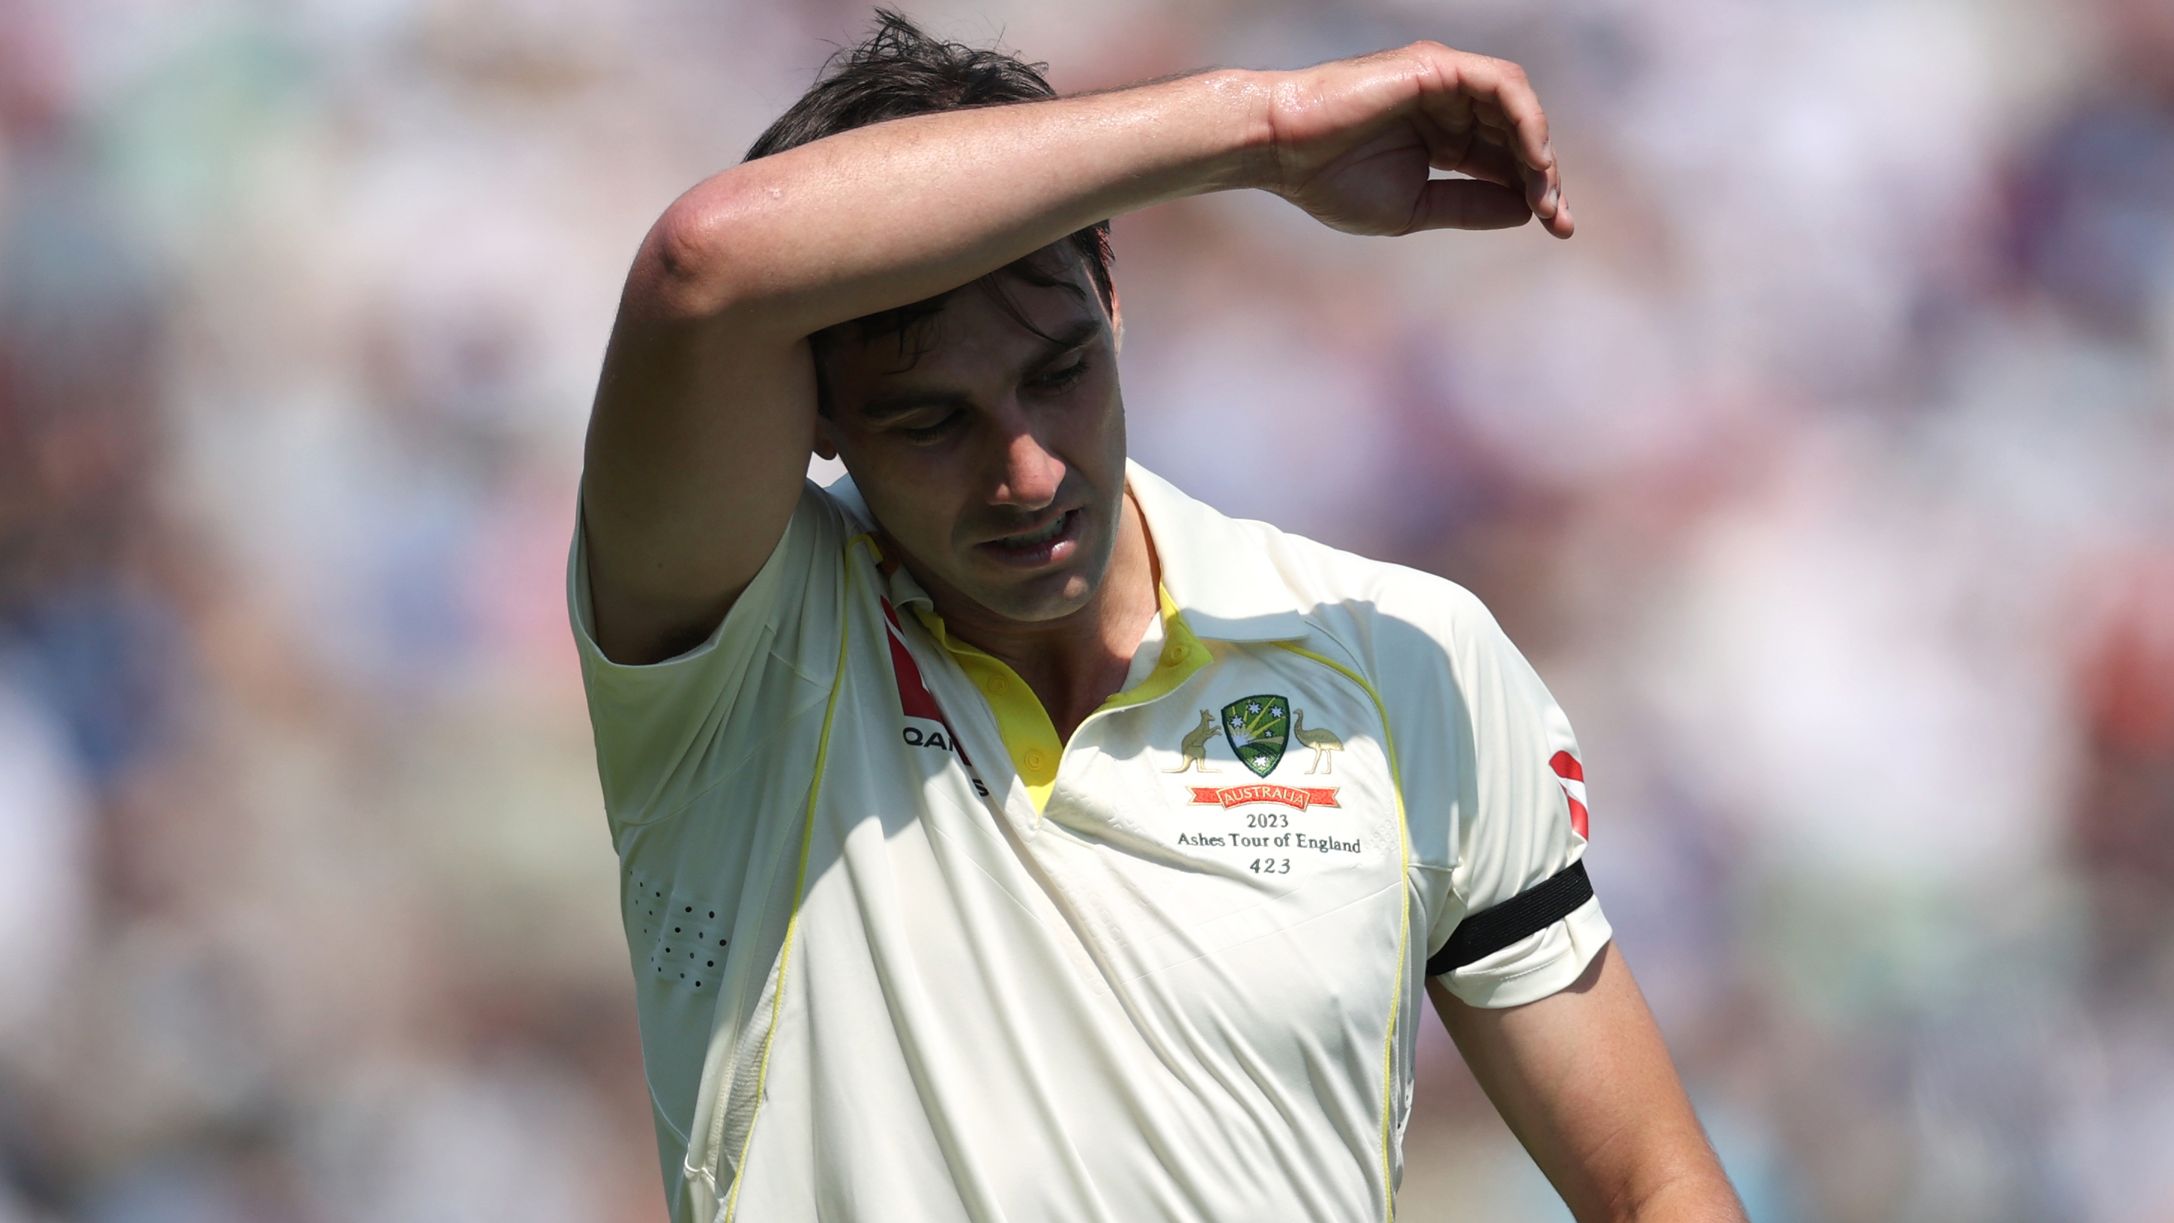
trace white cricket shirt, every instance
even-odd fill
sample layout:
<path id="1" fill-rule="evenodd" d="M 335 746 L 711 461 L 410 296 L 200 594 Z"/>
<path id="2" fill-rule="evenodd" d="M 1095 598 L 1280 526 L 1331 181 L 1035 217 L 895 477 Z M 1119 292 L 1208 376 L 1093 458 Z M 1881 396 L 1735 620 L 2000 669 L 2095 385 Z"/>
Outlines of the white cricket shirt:
<path id="1" fill-rule="evenodd" d="M 666 1187 L 676 1220 L 1094 1223 L 1384 1220 L 1393 1209 L 1426 964 L 1470 913 L 1500 919 L 1582 866 L 1583 786 L 1572 729 L 1538 678 L 1474 597 L 1451 583 L 1216 513 L 1133 464 L 1128 477 L 1161 565 L 1163 613 L 1129 684 L 1060 744 L 1032 693 L 1003 663 L 953 640 L 903 567 L 883 566 L 851 484 L 806 488 L 783 539 L 718 629 L 702 646 L 655 666 L 615 665 L 594 644 L 579 526 L 568 584 L 609 824 L 622 866 L 625 922 Z M 1589 888 L 1506 943 L 1442 977 L 1456 996 L 1482 1007 L 1528 1003 L 1570 984 L 1611 935 Z"/>

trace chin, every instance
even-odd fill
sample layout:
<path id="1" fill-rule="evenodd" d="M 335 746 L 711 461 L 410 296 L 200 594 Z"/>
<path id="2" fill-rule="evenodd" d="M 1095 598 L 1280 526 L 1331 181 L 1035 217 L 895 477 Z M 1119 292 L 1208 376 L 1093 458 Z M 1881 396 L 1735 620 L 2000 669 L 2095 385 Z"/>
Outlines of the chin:
<path id="1" fill-rule="evenodd" d="M 1000 590 L 991 590 L 981 601 L 985 607 L 1007 619 L 1028 623 L 1040 623 L 1062 619 L 1079 612 L 1091 603 L 1097 585 L 1084 574 L 1074 572 L 1048 575 L 1034 581 Z"/>

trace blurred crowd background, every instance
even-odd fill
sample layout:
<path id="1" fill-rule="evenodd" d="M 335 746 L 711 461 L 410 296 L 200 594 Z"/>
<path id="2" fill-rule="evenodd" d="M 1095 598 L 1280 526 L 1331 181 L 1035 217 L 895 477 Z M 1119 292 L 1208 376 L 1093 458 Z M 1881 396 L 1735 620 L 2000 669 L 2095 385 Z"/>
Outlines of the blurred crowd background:
<path id="1" fill-rule="evenodd" d="M 2174 472 L 2174 9 L 2156 0 L 1506 0 L 946 2 L 909 8 L 935 32 L 1048 60 L 1060 90 L 1102 87 L 1214 63 L 1285 68 L 1426 36 L 1524 62 L 1549 109 L 1580 231 L 1343 238 L 1265 195 L 1188 200 L 1116 223 L 1134 455 L 1214 505 L 1452 576 L 1492 605 L 1579 725 L 1594 798 L 1592 873 L 1727 1164 L 1760 1222 L 2174 1220 Z M 646 1222 L 663 1214 L 615 883 L 561 591 L 581 436 L 621 277 L 647 224 L 683 188 L 731 162 L 870 18 L 862 3 L 659 0 L 16 0 L 0 4 L 0 1223 Z M 1429 1018 L 1400 1216 L 1487 1221 L 1566 1218 Z"/>

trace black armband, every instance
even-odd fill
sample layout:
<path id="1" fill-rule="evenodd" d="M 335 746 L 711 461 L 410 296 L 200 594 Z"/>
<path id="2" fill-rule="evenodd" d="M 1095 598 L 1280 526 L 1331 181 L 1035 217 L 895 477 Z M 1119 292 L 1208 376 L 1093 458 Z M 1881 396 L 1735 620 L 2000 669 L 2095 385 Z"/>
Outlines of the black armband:
<path id="1" fill-rule="evenodd" d="M 1427 960 L 1426 973 L 1431 977 L 1452 972 L 1493 954 L 1559 921 L 1595 895 L 1581 859 L 1533 888 L 1483 910 L 1467 915 L 1454 929 L 1448 941 Z"/>

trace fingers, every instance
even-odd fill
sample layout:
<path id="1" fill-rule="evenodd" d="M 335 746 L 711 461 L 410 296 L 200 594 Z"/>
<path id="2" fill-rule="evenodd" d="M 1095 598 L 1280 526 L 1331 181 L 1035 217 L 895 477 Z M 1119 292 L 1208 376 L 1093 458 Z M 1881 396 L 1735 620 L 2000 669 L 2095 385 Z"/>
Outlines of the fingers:
<path id="1" fill-rule="evenodd" d="M 1451 228 L 1473 230 L 1513 228 L 1524 224 L 1533 214 L 1519 190 L 1491 183 L 1465 179 L 1438 179 L 1427 182 L 1411 230 Z"/>
<path id="2" fill-rule="evenodd" d="M 1432 68 L 1431 80 L 1422 92 L 1421 112 L 1441 129 L 1450 145 L 1469 140 L 1506 151 L 1506 156 L 1490 161 L 1489 170 L 1500 168 L 1505 160 L 1513 165 L 1528 207 L 1559 237 L 1569 237 L 1572 227 L 1563 202 L 1559 168 L 1550 143 L 1547 117 L 1523 69 L 1515 63 L 1423 42 L 1413 47 Z M 1470 167 L 1454 167 L 1474 174 Z"/>
<path id="3" fill-rule="evenodd" d="M 1422 128 L 1428 145 L 1430 166 L 1435 169 L 1467 174 L 1485 181 L 1523 191 L 1520 165 L 1500 143 L 1486 135 L 1485 129 L 1477 128 L 1461 139 L 1452 138 L 1431 124 Z"/>
<path id="4" fill-rule="evenodd" d="M 1462 142 L 1453 141 L 1436 127 L 1427 124 L 1424 129 L 1429 150 L 1430 165 L 1436 169 L 1466 174 L 1481 182 L 1509 189 L 1504 194 L 1518 202 L 1516 225 L 1533 213 L 1524 178 L 1524 166 L 1486 128 L 1477 126 Z M 1543 219 L 1543 226 L 1557 237 L 1568 238 L 1574 230 L 1568 207 L 1565 202 L 1559 206 L 1556 217 Z M 1495 223 L 1468 227 L 1496 228 Z M 1443 225 L 1460 228 L 1453 220 Z M 1436 227 L 1423 225 L 1416 228 Z"/>

